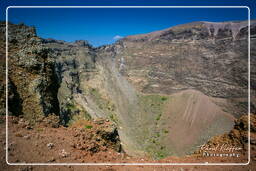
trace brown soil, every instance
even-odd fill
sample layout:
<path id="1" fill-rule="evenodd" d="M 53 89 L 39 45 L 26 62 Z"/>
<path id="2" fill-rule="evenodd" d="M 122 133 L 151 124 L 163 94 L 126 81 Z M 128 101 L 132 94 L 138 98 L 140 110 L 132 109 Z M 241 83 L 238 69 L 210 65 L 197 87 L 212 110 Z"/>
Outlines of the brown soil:
<path id="1" fill-rule="evenodd" d="M 56 163 L 62 163 L 66 162 L 73 163 L 101 163 L 99 162 L 123 163 L 196 163 L 206 161 L 210 163 L 222 162 L 220 163 L 234 162 L 238 163 L 242 162 L 247 163 L 247 151 L 245 147 L 244 150 L 238 152 L 241 156 L 237 158 L 227 157 L 202 157 L 201 153 L 184 157 L 170 157 L 157 161 L 146 158 L 135 158 L 127 155 L 122 152 L 118 152 L 114 145 L 107 141 L 101 145 L 95 141 L 98 137 L 100 142 L 104 141 L 101 137 L 95 135 L 98 130 L 105 130 L 111 127 L 111 123 L 98 121 L 94 122 L 86 121 L 81 121 L 68 128 L 63 127 L 53 128 L 54 127 L 58 127 L 54 124 L 40 124 L 31 126 L 18 117 L 9 117 L 9 128 L 8 132 L 9 136 L 8 162 L 13 163 L 31 162 Z M 0 152 L 1 156 L 1 170 L 86 170 L 103 170 L 107 171 L 122 170 L 202 170 L 256 170 L 256 142 L 255 144 L 256 137 L 254 133 L 252 133 L 251 151 L 251 161 L 249 165 L 241 166 L 11 166 L 6 164 L 5 157 L 5 118 L 1 117 L 0 131 L 1 129 L 0 142 L 2 146 Z M 242 136 L 246 129 L 244 122 L 246 122 L 246 118 L 243 118 L 237 121 L 234 130 L 238 130 Z M 214 143 L 220 143 L 227 140 L 220 141 L 223 138 L 231 135 L 227 134 L 212 141 Z M 255 124 L 255 114 L 252 118 L 252 123 Z M 93 151 L 91 149 L 96 145 L 97 150 Z M 234 140 L 237 138 L 242 139 L 238 135 Z M 87 144 L 81 146 L 77 144 Z M 245 126 L 243 130 L 241 125 Z M 87 124 L 87 128 L 83 126 Z M 92 137 L 91 139 L 87 137 Z"/>
<path id="2" fill-rule="evenodd" d="M 194 90 L 186 90 L 178 93 L 173 94 L 170 98 L 169 104 L 167 106 L 166 113 L 164 117 L 168 122 L 169 127 L 168 128 L 169 132 L 168 134 L 167 143 L 172 144 L 169 150 L 174 149 L 173 153 L 177 155 L 182 155 L 186 154 L 185 152 L 190 152 L 195 151 L 195 147 L 207 141 L 211 137 L 222 134 L 228 132 L 233 128 L 234 120 L 235 118 L 230 114 L 222 111 L 220 107 L 215 104 L 211 99 L 211 98 L 198 91 Z"/>

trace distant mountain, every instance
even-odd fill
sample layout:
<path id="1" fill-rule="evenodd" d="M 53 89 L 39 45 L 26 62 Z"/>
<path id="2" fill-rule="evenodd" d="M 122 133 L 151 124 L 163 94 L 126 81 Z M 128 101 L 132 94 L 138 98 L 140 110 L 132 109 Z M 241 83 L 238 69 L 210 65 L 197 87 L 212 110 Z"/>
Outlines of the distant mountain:
<path id="1" fill-rule="evenodd" d="M 188 36 L 186 37 L 192 36 L 189 38 L 196 39 L 202 39 L 206 38 L 206 40 L 208 36 L 211 36 L 217 38 L 230 37 L 228 36 L 232 35 L 233 39 L 239 38 L 236 36 L 242 36 L 242 30 L 246 29 L 248 26 L 248 21 L 234 22 L 210 22 L 202 21 L 198 22 L 194 22 L 186 24 L 179 25 L 162 30 L 144 34 L 134 35 L 128 36 L 123 39 L 132 41 L 141 40 L 141 41 L 146 40 L 152 41 L 163 38 L 176 39 L 182 38 L 182 36 Z M 256 23 L 256 20 L 251 20 L 251 27 L 255 27 Z M 255 32 L 251 33 L 255 35 Z"/>

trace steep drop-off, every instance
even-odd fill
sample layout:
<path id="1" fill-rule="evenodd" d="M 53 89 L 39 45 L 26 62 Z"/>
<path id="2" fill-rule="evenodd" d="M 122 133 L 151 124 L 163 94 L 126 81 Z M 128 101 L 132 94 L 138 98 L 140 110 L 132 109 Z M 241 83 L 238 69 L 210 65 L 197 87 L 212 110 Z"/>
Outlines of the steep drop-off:
<path id="1" fill-rule="evenodd" d="M 51 39 L 43 39 L 36 36 L 35 29 L 27 26 L 9 24 L 8 38 L 9 46 L 8 56 L 9 76 L 9 112 L 15 115 L 23 115 L 28 119 L 33 121 L 42 115 L 48 115 L 54 113 L 59 116 L 63 125 L 70 125 L 78 120 L 103 118 L 111 120 L 116 125 L 123 150 L 131 155 L 148 155 L 155 158 L 161 158 L 171 155 L 183 155 L 193 153 L 198 146 L 208 141 L 211 137 L 228 132 L 233 128 L 234 119 L 247 113 L 248 71 L 248 28 L 245 22 L 226 22 L 222 23 L 200 22 L 195 22 L 169 28 L 165 30 L 146 34 L 125 37 L 114 44 L 94 48 L 85 41 L 77 41 L 72 43 Z M 256 65 L 255 50 L 255 40 L 254 35 L 256 31 L 255 22 L 252 20 L 251 31 L 251 66 Z M 252 98 L 255 99 L 255 69 L 251 71 Z M 5 43 L 5 24 L 1 22 L 1 42 Z M 252 99 L 251 109 L 255 113 L 255 103 Z"/>

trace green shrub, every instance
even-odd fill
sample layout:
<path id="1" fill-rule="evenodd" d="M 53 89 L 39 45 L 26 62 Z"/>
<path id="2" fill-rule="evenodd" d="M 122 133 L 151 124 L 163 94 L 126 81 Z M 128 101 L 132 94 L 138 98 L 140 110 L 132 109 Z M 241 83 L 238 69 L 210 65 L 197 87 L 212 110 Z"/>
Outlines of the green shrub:
<path id="1" fill-rule="evenodd" d="M 165 132 L 166 134 L 170 132 L 168 130 L 164 130 L 164 134 Z"/>
<path id="2" fill-rule="evenodd" d="M 159 114 L 156 119 L 157 121 L 160 120 L 161 116 L 161 114 Z"/>
<path id="3" fill-rule="evenodd" d="M 167 97 L 161 97 L 162 102 L 163 101 L 166 101 L 167 99 Z"/>
<path id="4" fill-rule="evenodd" d="M 156 134 L 157 137 L 160 137 L 160 133 L 158 131 Z"/>
<path id="5" fill-rule="evenodd" d="M 90 125 L 85 125 L 84 127 L 87 129 L 90 129 L 94 126 Z"/>

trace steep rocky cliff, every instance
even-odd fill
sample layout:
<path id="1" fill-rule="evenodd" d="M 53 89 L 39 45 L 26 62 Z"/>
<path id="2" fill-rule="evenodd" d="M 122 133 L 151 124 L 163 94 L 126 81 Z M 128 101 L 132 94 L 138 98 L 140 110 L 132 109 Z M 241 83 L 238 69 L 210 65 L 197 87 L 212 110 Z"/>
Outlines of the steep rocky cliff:
<path id="1" fill-rule="evenodd" d="M 125 37 L 114 44 L 93 48 L 88 42 L 80 40 L 72 43 L 51 39 L 44 39 L 37 37 L 34 28 L 23 25 L 17 25 L 9 24 L 8 75 L 9 100 L 8 102 L 10 114 L 21 115 L 32 121 L 41 116 L 46 116 L 53 113 L 59 116 L 63 125 L 71 125 L 75 120 L 105 118 L 111 120 L 117 127 L 123 149 L 130 155 L 148 155 L 156 158 L 160 158 L 170 155 L 184 155 L 194 152 L 200 144 L 204 143 L 214 136 L 222 134 L 231 130 L 234 124 L 234 119 L 247 113 L 248 79 L 248 31 L 247 22 L 226 22 L 222 23 L 200 22 L 195 22 L 169 28 L 165 30 L 139 35 Z M 251 66 L 256 65 L 255 50 L 255 41 L 256 25 L 252 20 L 251 31 Z M 251 76 L 252 98 L 251 111 L 255 113 L 255 96 L 256 70 L 252 67 Z M 5 44 L 5 24 L 1 22 L 1 45 Z M 3 57 L 5 52 L 1 46 L 1 53 Z M 1 85 L 1 92 L 4 92 L 4 86 Z"/>
<path id="2" fill-rule="evenodd" d="M 158 93 L 171 94 L 178 91 L 192 88 L 200 91 L 207 95 L 214 97 L 219 97 L 229 99 L 235 104 L 234 98 L 238 98 L 244 97 L 246 101 L 239 101 L 246 104 L 248 81 L 248 46 L 247 21 L 243 22 L 228 22 L 224 23 L 196 22 L 177 26 L 164 30 L 142 35 L 129 36 L 121 40 L 117 43 L 123 48 L 122 52 L 117 55 L 119 61 L 123 60 L 125 64 L 124 70 L 127 76 L 137 87 L 141 91 L 147 93 Z M 255 97 L 255 70 L 252 68 L 255 63 L 255 39 L 251 37 L 251 57 L 252 75 L 251 79 L 252 93 Z M 256 32 L 255 21 L 252 21 L 251 31 L 251 35 L 255 35 Z M 243 111 L 237 109 L 233 111 L 238 117 L 239 113 L 248 111 L 246 105 Z M 251 107 L 255 110 L 254 106 Z"/>
<path id="3" fill-rule="evenodd" d="M 58 88 L 58 84 L 56 84 L 56 76 L 54 70 L 54 60 L 49 49 L 43 47 L 42 39 L 36 36 L 35 28 L 26 26 L 22 24 L 20 25 L 14 25 L 9 22 L 8 43 L 9 41 L 8 52 L 8 86 L 9 94 L 8 99 L 9 110 L 10 114 L 17 115 L 23 115 L 27 120 L 33 121 L 37 119 L 40 115 L 59 114 L 59 106 L 57 96 Z M 5 24 L 1 22 L 1 35 L 5 35 Z M 5 45 L 5 36 L 0 36 L 4 39 L 1 39 L 1 44 Z"/>
<path id="4" fill-rule="evenodd" d="M 123 147 L 129 151 L 145 151 L 156 157 L 160 157 L 173 154 L 178 155 L 183 155 L 192 152 L 199 145 L 206 141 L 211 137 L 226 132 L 232 128 L 234 118 L 242 115 L 248 113 L 248 31 L 247 22 L 226 22 L 222 23 L 200 22 L 186 24 L 177 26 L 161 31 L 141 35 L 129 36 L 122 39 L 113 45 L 100 48 L 98 54 L 103 64 L 105 71 L 102 73 L 109 73 L 110 77 L 104 80 L 105 87 L 111 87 L 108 91 L 116 105 L 119 113 L 118 118 L 122 124 L 122 128 L 119 129 L 120 136 L 124 141 Z M 255 41 L 254 36 L 256 32 L 256 26 L 254 20 L 250 28 L 251 34 L 251 61 L 252 71 L 251 83 L 252 87 L 251 92 L 252 98 L 251 107 L 251 111 L 255 113 L 255 70 L 253 67 L 255 64 Z M 107 63 L 104 59 L 108 56 L 112 58 Z M 136 146 L 136 150 L 130 149 Z"/>
<path id="5" fill-rule="evenodd" d="M 49 39 L 44 41 L 44 46 L 50 49 L 54 52 L 55 60 L 55 72 L 57 76 L 58 80 L 59 87 L 58 92 L 58 98 L 60 106 L 60 111 L 61 117 L 63 124 L 67 124 L 70 120 L 75 119 L 77 115 L 81 118 L 89 118 L 90 116 L 86 110 L 78 104 L 76 102 L 74 99 L 76 94 L 82 93 L 83 86 L 82 82 L 89 78 L 90 74 L 94 72 L 95 68 L 95 53 L 93 49 L 87 42 L 83 41 L 77 41 L 73 43 L 67 43 L 62 41 L 58 41 Z"/>

